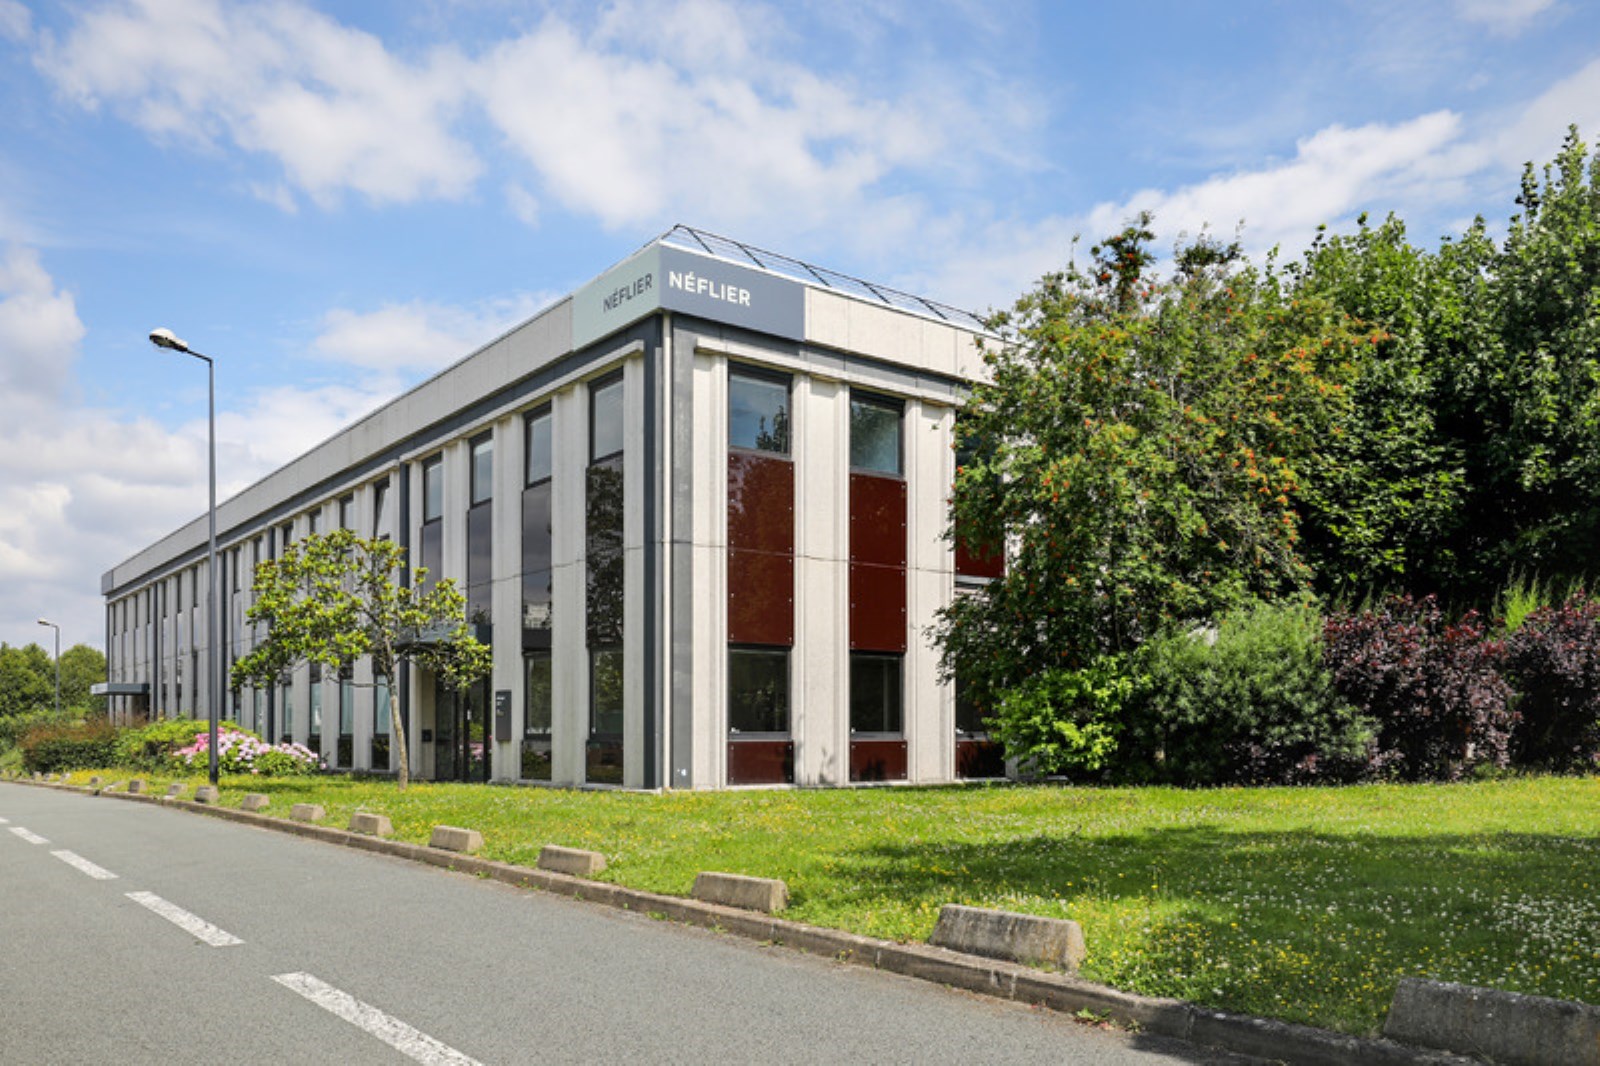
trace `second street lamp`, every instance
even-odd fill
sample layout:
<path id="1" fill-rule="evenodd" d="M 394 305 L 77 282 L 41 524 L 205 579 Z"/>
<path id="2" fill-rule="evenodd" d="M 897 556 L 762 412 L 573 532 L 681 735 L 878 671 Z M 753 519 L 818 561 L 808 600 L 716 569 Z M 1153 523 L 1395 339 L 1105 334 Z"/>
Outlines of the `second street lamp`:
<path id="1" fill-rule="evenodd" d="M 60 627 L 55 623 L 41 618 L 37 620 L 39 625 L 49 627 L 54 630 L 55 663 L 55 712 L 58 719 L 61 713 L 60 686 L 61 671 L 60 660 Z"/>
<path id="2" fill-rule="evenodd" d="M 167 329 L 161 328 L 149 333 L 149 340 L 159 347 L 187 354 L 204 362 L 208 372 L 208 438 L 209 448 L 208 551 L 207 555 L 208 585 L 207 621 L 208 625 L 207 669 L 208 737 L 208 770 L 210 783 L 214 786 L 218 784 L 218 731 L 220 700 L 219 672 L 221 668 L 216 537 L 216 450 L 214 364 L 211 358 L 193 349 Z"/>

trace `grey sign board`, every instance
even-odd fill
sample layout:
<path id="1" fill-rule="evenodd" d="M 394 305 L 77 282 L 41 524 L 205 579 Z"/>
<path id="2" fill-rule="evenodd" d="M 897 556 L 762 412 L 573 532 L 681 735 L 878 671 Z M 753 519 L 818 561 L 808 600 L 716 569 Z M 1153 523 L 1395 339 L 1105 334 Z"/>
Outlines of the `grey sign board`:
<path id="1" fill-rule="evenodd" d="M 508 690 L 497 690 L 494 694 L 494 730 L 495 740 L 502 743 L 509 742 L 512 738 L 511 714 L 512 706 L 512 693 Z"/>
<path id="2" fill-rule="evenodd" d="M 573 349 L 579 349 L 658 310 L 675 311 L 795 340 L 804 339 L 804 286 L 792 280 L 674 247 L 657 244 L 649 247 L 579 290 L 573 298 Z"/>

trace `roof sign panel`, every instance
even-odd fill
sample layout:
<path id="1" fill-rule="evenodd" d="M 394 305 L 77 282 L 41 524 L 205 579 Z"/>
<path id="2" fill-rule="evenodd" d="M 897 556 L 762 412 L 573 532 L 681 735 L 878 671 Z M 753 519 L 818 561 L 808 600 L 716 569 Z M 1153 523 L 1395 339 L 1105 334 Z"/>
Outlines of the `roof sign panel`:
<path id="1" fill-rule="evenodd" d="M 804 287 L 792 280 L 678 248 L 654 244 L 579 290 L 573 297 L 573 347 L 575 351 L 658 310 L 681 312 L 794 340 L 804 338 Z"/>

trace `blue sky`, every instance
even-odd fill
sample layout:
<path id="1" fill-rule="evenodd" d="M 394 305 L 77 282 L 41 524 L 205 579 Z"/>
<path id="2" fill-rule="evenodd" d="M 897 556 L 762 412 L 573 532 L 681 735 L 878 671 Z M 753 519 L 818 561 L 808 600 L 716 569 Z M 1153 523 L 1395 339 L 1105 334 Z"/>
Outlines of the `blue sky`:
<path id="1" fill-rule="evenodd" d="M 827 0 L 799 5 L 702 1 L 594 4 L 435 0 L 402 4 L 135 0 L 71 3 L 0 1 L 0 583 L 0 640 L 15 644 L 48 638 L 40 614 L 63 623 L 63 641 L 101 643 L 100 573 L 204 509 L 205 379 L 201 364 L 150 347 L 147 332 L 164 325 L 218 360 L 220 481 L 226 495 L 597 274 L 679 221 L 977 310 L 1001 305 L 1070 256 L 1074 236 L 1103 237 L 1140 209 L 1152 210 L 1164 245 L 1203 226 L 1293 255 L 1322 223 L 1348 230 L 1359 212 L 1398 212 L 1427 244 L 1481 214 L 1503 229 L 1523 162 L 1548 160 L 1571 122 L 1600 139 L 1600 4 L 1577 0 L 1476 0 L 985 4 L 972 0 Z"/>

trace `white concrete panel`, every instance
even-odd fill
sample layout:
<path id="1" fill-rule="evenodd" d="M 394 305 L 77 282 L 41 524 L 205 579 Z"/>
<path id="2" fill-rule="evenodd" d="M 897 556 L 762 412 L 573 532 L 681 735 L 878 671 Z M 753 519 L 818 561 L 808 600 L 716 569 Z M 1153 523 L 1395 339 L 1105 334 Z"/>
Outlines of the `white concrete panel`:
<path id="1" fill-rule="evenodd" d="M 954 474 L 952 443 L 954 410 L 911 400 L 905 411 L 908 509 L 908 646 L 906 658 L 906 729 L 909 748 L 909 771 L 912 782 L 946 781 L 953 773 L 953 704 L 937 679 L 938 653 L 929 636 L 953 586 L 953 551 L 943 536 L 948 514 L 947 501 Z"/>
<path id="2" fill-rule="evenodd" d="M 948 325 L 937 321 L 921 320 L 918 326 L 921 337 L 919 367 L 946 375 L 955 375 L 957 366 L 957 337 L 961 335 Z"/>
<path id="3" fill-rule="evenodd" d="M 849 317 L 850 300 L 838 294 L 814 288 L 808 288 L 805 294 L 806 338 L 808 342 L 842 350 L 850 350 Z"/>
<path id="4" fill-rule="evenodd" d="M 726 781 L 727 573 L 727 361 L 721 357 L 695 353 L 693 415 L 698 443 L 693 480 L 693 592 L 696 627 L 694 646 L 694 743 L 693 775 L 695 788 L 722 788 Z"/>
<path id="5" fill-rule="evenodd" d="M 796 744 L 796 784 L 808 785 L 845 783 L 848 779 L 849 757 L 848 693 L 848 389 L 838 383 L 802 378 L 795 381 L 793 431 L 796 491 L 796 577 L 795 608 L 796 642 L 792 654 L 792 730 Z"/>
<path id="6" fill-rule="evenodd" d="M 645 756 L 646 702 L 647 680 L 645 676 L 645 621 L 651 598 L 644 582 L 645 457 L 646 453 L 644 365 L 641 357 L 631 355 L 624 364 L 624 549 L 624 787 L 642 788 L 646 777 Z"/>
<path id="7" fill-rule="evenodd" d="M 498 780 L 516 780 L 520 775 L 524 677 L 521 642 L 521 492 L 524 465 L 522 419 L 518 416 L 503 417 L 494 427 L 494 492 L 491 607 L 494 639 L 489 728 L 494 727 L 493 692 L 511 692 L 511 729 L 509 742 L 496 742 L 492 761 L 493 775 Z"/>
<path id="8" fill-rule="evenodd" d="M 585 632 L 585 473 L 588 456 L 587 390 L 572 386 L 559 392 L 552 401 L 552 430 L 554 465 L 552 488 L 552 700 L 552 783 L 574 785 L 582 783 L 588 730 L 589 674 Z"/>

